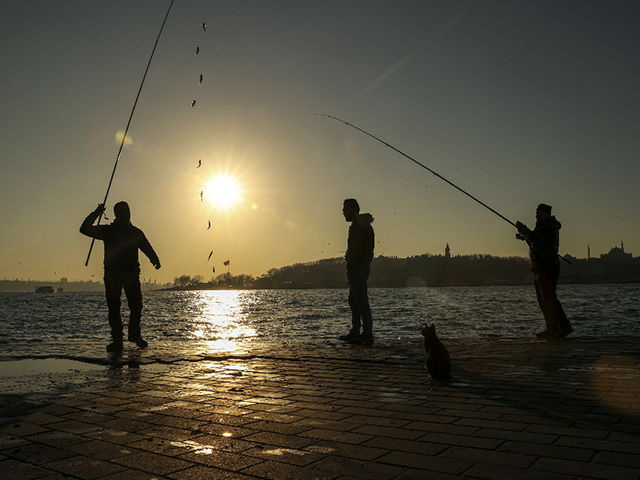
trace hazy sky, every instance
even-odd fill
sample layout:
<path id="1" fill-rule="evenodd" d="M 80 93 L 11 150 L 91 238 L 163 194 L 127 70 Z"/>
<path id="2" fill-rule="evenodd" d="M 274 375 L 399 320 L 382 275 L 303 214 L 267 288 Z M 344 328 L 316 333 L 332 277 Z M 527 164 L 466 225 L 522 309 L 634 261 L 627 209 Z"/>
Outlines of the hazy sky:
<path id="1" fill-rule="evenodd" d="M 548 202 L 561 223 L 561 254 L 598 256 L 624 241 L 625 251 L 640 255 L 640 161 L 640 54 L 639 3 L 631 1 L 367 1 L 175 0 L 144 85 L 129 132 L 132 143 L 124 148 L 107 203 L 110 221 L 113 203 L 125 199 L 131 206 L 133 223 L 144 230 L 164 265 L 157 273 L 141 253 L 142 276 L 168 282 L 182 274 L 210 276 L 227 271 L 222 262 L 230 259 L 231 273 L 261 275 L 271 268 L 343 255 L 348 227 L 341 214 L 342 199 L 354 196 L 375 217 L 376 255 L 401 256 L 443 253 L 448 242 L 453 255 L 479 253 L 501 256 L 527 256 L 526 245 L 514 239 L 513 226 L 387 147 L 348 126 L 316 114 L 325 113 L 351 122 L 415 158 L 515 222 L 519 219 L 533 228 L 535 205 Z M 82 220 L 104 197 L 119 147 L 115 134 L 124 129 L 170 0 L 6 1 L 0 5 L 0 279 L 101 279 L 103 247 L 97 244 L 88 267 L 83 266 L 91 240 L 77 232 Z M 241 189 L 241 199 L 226 209 L 211 202 L 218 190 L 208 187 L 215 178 L 233 176 Z"/>

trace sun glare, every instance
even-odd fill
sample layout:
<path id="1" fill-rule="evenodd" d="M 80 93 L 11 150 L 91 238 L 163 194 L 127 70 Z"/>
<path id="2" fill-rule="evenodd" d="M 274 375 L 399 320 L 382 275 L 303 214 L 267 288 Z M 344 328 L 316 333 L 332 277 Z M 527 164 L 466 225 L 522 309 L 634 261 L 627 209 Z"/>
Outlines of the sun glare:
<path id="1" fill-rule="evenodd" d="M 219 208 L 227 209 L 231 207 L 242 200 L 240 186 L 234 178 L 227 175 L 219 175 L 211 180 L 206 187 L 204 193 L 206 196 L 206 200 L 213 206 Z"/>

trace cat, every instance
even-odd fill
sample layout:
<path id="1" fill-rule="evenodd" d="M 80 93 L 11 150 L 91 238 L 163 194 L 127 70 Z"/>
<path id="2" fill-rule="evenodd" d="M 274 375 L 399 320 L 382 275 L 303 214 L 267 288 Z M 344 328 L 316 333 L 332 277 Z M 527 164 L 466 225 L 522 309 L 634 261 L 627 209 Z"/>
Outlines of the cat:
<path id="1" fill-rule="evenodd" d="M 446 381 L 452 378 L 450 373 L 451 369 L 451 363 L 450 356 L 447 349 L 436 336 L 434 323 L 429 327 L 426 323 L 420 334 L 424 337 L 423 344 L 426 356 L 425 367 L 429 375 L 436 381 Z"/>

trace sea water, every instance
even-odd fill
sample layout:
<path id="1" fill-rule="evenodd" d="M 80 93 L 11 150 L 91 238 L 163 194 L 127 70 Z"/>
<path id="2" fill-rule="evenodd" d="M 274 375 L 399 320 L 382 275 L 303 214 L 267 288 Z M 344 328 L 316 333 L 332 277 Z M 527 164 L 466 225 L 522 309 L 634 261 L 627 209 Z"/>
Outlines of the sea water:
<path id="1" fill-rule="evenodd" d="M 178 350 L 198 348 L 205 343 L 209 349 L 226 349 L 249 342 L 265 345 L 286 342 L 321 342 L 334 339 L 350 330 L 350 314 L 346 289 L 304 290 L 247 290 L 159 291 L 145 292 L 142 326 L 143 337 L 150 343 L 159 342 Z M 533 286 L 481 286 L 463 287 L 369 289 L 376 340 L 419 339 L 423 323 L 435 323 L 439 336 L 445 338 L 528 337 L 544 329 L 544 322 L 538 306 Z M 8 351 L 14 344 L 29 345 L 41 356 L 65 341 L 80 344 L 109 343 L 109 330 L 104 293 L 78 292 L 74 293 L 0 293 L 0 358 L 11 356 Z M 558 297 L 575 330 L 574 335 L 589 336 L 640 333 L 640 284 L 599 284 L 595 285 L 559 285 Z M 124 294 L 122 311 L 126 337 L 128 310 Z"/>

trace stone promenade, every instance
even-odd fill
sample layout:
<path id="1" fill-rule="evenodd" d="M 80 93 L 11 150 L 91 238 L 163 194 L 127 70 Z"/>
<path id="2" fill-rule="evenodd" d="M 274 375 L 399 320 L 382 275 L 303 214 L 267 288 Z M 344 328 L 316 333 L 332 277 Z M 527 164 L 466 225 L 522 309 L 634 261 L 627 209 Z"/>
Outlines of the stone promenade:
<path id="1" fill-rule="evenodd" d="M 419 343 L 376 344 L 371 348 L 339 344 L 298 345 L 183 361 L 160 370 L 131 366 L 107 367 L 91 392 L 81 392 L 56 402 L 1 428 L 0 435 L 0 479 L 98 479 L 102 480 L 199 479 L 370 479 L 374 480 L 451 479 L 534 479 L 557 480 L 581 479 L 640 480 L 640 336 L 617 339 L 570 338 L 563 340 L 496 339 L 447 342 L 453 361 L 454 379 L 446 385 L 431 381 L 424 369 Z"/>

